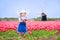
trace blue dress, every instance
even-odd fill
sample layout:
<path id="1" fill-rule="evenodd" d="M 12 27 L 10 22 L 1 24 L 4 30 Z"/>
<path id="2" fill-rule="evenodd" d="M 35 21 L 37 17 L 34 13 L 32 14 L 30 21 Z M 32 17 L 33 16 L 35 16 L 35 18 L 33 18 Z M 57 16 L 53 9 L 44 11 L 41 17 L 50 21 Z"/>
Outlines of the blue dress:
<path id="1" fill-rule="evenodd" d="M 17 31 L 19 32 L 17 33 L 26 33 L 26 22 L 24 21 L 23 20 L 20 16 L 20 19 L 23 21 L 19 23 Z"/>

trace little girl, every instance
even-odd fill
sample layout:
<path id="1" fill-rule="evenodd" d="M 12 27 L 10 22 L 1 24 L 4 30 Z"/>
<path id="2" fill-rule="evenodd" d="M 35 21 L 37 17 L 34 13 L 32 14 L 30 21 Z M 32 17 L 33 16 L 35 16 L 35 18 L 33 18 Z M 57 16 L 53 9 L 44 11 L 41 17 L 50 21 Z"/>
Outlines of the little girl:
<path id="1" fill-rule="evenodd" d="M 18 30 L 17 28 L 18 33 L 22 34 L 25 38 L 26 34 L 25 34 L 27 30 L 26 29 L 26 19 L 27 21 L 26 16 L 26 11 L 22 10 L 24 11 L 22 11 L 18 14 L 20 15 L 18 20 L 19 20 Z"/>

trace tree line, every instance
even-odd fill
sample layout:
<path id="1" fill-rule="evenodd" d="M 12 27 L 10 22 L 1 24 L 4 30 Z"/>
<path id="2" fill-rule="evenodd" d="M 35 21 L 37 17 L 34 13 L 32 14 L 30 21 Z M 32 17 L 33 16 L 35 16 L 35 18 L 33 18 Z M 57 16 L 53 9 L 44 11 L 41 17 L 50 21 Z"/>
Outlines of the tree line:
<path id="1" fill-rule="evenodd" d="M 4 17 L 6 18 L 0 18 L 0 21 L 4 20 L 8 21 L 12 20 L 17 21 L 19 19 L 17 18 L 10 18 Z M 38 18 L 32 18 L 28 20 L 40 21 L 41 19 L 41 17 L 36 17 Z M 60 20 L 60 18 L 47 18 L 48 21 L 53 20 Z"/>

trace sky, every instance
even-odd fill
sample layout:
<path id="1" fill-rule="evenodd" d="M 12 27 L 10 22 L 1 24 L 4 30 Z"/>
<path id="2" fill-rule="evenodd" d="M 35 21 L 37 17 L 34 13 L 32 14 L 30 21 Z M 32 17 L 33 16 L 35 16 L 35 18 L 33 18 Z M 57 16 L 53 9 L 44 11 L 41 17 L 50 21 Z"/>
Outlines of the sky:
<path id="1" fill-rule="evenodd" d="M 60 16 L 60 0 L 0 0 L 0 17 L 4 18 L 5 17 L 14 17 L 14 18 L 19 16 L 17 13 L 17 11 L 25 10 L 29 11 L 27 13 L 27 17 L 29 18 L 33 18 L 41 16 L 41 13 L 44 12 L 46 12 L 44 13 L 48 16 L 46 17 L 55 18 L 59 18 Z"/>

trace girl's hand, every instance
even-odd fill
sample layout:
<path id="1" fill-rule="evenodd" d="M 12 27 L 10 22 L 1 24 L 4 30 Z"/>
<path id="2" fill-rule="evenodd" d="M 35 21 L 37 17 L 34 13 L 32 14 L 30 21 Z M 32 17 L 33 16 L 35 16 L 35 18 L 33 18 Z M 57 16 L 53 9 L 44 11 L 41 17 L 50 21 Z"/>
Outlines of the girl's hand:
<path id="1" fill-rule="evenodd" d="M 26 18 L 25 21 L 28 21 Z"/>
<path id="2" fill-rule="evenodd" d="M 20 22 L 20 20 L 17 21 Z"/>

